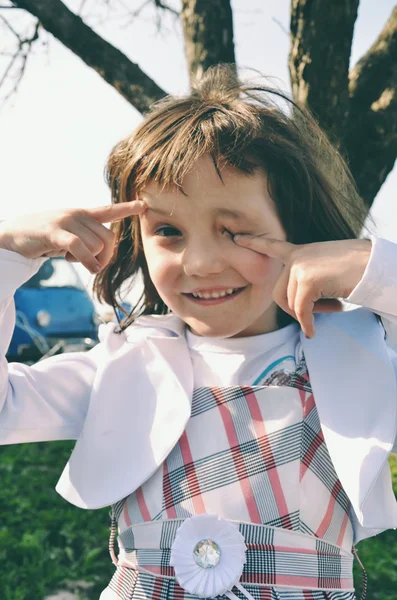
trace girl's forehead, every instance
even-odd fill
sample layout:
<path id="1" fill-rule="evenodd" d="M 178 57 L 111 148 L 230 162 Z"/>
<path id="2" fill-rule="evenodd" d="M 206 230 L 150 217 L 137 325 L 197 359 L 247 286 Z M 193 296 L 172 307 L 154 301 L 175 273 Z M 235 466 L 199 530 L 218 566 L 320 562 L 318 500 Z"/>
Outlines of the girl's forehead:
<path id="1" fill-rule="evenodd" d="M 181 185 L 174 184 L 166 184 L 161 181 L 148 180 L 140 189 L 139 197 L 151 196 L 163 200 L 176 197 L 197 198 L 201 199 L 203 195 L 210 200 L 225 197 L 233 198 L 235 196 L 240 196 L 242 192 L 249 195 L 269 195 L 266 174 L 264 170 L 260 168 L 249 174 L 224 163 L 220 163 L 217 168 L 210 157 L 204 155 L 197 160 L 194 166 L 183 178 Z"/>
<path id="2" fill-rule="evenodd" d="M 187 171 L 182 174 L 178 171 L 171 175 L 166 168 L 159 165 L 157 167 L 157 173 L 154 179 L 150 178 L 142 182 L 142 188 L 155 188 L 159 191 L 166 190 L 175 191 L 195 184 L 200 185 L 204 183 L 217 186 L 220 184 L 226 185 L 232 181 L 240 181 L 243 183 L 252 176 L 260 173 L 265 177 L 265 170 L 259 165 L 251 164 L 252 169 L 250 173 L 236 167 L 221 158 L 215 159 L 207 153 L 199 157 Z"/>
<path id="3" fill-rule="evenodd" d="M 258 220 L 262 220 L 264 216 L 272 221 L 276 216 L 277 211 L 274 203 L 267 191 L 267 186 L 263 178 L 256 180 L 241 173 L 242 181 L 241 185 L 236 184 L 235 180 L 230 181 L 226 178 L 217 179 L 216 186 L 205 180 L 193 185 L 189 182 L 183 186 L 183 191 L 175 187 L 165 187 L 154 181 L 141 190 L 139 198 L 146 202 L 148 209 L 142 216 L 143 218 L 153 216 L 200 219 L 205 217 L 230 219 L 241 222 L 254 223 Z"/>

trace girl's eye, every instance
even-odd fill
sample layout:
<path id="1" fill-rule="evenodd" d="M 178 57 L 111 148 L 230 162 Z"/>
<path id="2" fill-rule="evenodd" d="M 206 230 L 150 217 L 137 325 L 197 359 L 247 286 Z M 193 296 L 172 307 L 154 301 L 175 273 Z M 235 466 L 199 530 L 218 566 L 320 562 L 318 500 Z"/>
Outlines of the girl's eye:
<path id="1" fill-rule="evenodd" d="M 223 233 L 224 233 L 229 236 L 229 237 L 233 239 L 233 238 L 235 234 L 231 232 L 231 231 L 224 227 L 223 229 Z"/>
<path id="2" fill-rule="evenodd" d="M 171 226 L 163 226 L 156 230 L 155 234 L 165 238 L 177 236 L 181 235 L 181 232 L 177 229 Z"/>

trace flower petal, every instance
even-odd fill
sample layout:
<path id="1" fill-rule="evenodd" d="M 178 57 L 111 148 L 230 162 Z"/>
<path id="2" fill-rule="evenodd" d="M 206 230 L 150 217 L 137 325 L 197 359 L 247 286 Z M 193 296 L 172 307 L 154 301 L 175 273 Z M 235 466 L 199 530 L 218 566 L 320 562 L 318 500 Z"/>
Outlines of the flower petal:
<path id="1" fill-rule="evenodd" d="M 246 547 L 244 540 L 236 525 L 216 515 L 202 514 L 187 518 L 178 529 L 171 550 L 170 564 L 174 567 L 176 579 L 185 590 L 202 598 L 212 598 L 231 590 L 234 585 L 239 581 L 244 567 Z M 216 543 L 220 551 L 220 560 L 214 567 L 202 567 L 195 563 L 193 552 L 197 542 L 208 539 Z"/>

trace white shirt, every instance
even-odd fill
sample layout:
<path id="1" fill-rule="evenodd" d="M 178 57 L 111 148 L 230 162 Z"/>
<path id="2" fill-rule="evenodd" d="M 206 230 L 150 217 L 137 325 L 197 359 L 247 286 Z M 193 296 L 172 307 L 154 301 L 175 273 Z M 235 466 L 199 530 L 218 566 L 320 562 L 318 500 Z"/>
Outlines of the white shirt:
<path id="1" fill-rule="evenodd" d="M 249 337 L 219 338 L 204 337 L 196 335 L 186 328 L 186 339 L 192 361 L 194 377 L 194 387 L 241 385 L 259 385 L 274 371 L 280 369 L 293 372 L 297 363 L 300 345 L 299 338 L 299 324 L 294 322 L 276 331 Z"/>

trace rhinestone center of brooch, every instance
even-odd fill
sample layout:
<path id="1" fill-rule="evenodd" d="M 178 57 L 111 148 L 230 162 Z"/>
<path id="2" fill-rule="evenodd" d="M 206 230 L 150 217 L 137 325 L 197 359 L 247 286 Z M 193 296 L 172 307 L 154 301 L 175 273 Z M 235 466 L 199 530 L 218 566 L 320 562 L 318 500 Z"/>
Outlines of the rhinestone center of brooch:
<path id="1" fill-rule="evenodd" d="M 213 541 L 209 539 L 203 539 L 198 542 L 195 546 L 193 552 L 194 562 L 195 560 L 196 564 L 202 568 L 206 569 L 215 567 L 218 563 L 220 559 L 221 552 L 219 546 Z"/>

